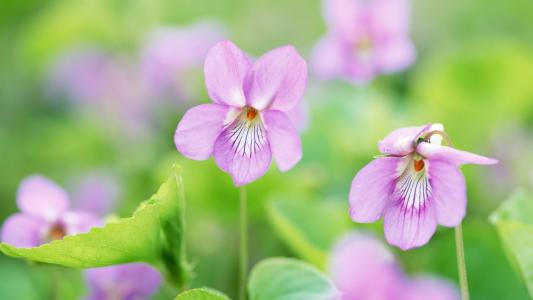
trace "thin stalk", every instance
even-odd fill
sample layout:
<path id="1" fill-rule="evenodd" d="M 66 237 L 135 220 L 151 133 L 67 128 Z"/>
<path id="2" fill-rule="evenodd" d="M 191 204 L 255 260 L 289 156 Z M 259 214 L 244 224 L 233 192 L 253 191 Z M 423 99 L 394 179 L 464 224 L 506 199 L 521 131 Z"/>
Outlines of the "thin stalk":
<path id="1" fill-rule="evenodd" d="M 248 238 L 247 225 L 247 196 L 245 187 L 244 186 L 240 188 L 240 265 L 239 288 L 239 300 L 246 300 L 246 283 L 247 279 L 248 259 L 248 243 L 247 236 Z"/>
<path id="2" fill-rule="evenodd" d="M 469 296 L 468 285 L 466 265 L 465 258 L 463 240 L 462 225 L 460 224 L 455 227 L 455 232 L 456 252 L 458 268 L 460 287 L 461 292 L 462 300 L 469 300 Z"/>

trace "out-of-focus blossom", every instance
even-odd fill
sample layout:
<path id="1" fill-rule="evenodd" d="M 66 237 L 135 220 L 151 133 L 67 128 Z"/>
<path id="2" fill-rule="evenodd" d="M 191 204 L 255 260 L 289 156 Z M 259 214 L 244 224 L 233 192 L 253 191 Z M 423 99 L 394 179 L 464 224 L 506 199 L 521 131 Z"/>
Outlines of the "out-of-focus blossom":
<path id="1" fill-rule="evenodd" d="M 430 124 L 418 127 L 410 127 L 397 129 L 380 141 L 378 147 L 383 156 L 375 159 L 358 172 L 353 180 L 349 196 L 351 217 L 354 221 L 363 223 L 374 222 L 383 216 L 385 235 L 388 242 L 405 250 L 421 246 L 428 242 L 439 224 L 450 227 L 460 224 L 466 212 L 466 189 L 464 176 L 458 167 L 464 164 L 475 164 L 488 165 L 497 163 L 496 160 L 441 145 L 443 138 L 448 139 L 442 124 Z"/>
<path id="2" fill-rule="evenodd" d="M 93 49 L 78 49 L 64 55 L 52 66 L 52 88 L 55 93 L 65 93 L 67 97 L 79 104 L 82 109 L 91 112 L 112 128 L 123 128 L 128 135 L 135 136 L 146 132 L 149 128 L 153 110 L 146 87 L 136 67 L 130 64 L 127 60 L 112 56 L 102 51 Z"/>
<path id="3" fill-rule="evenodd" d="M 379 74 L 399 71 L 412 64 L 416 56 L 414 47 L 409 37 L 410 23 L 410 5 L 409 0 L 324 0 L 324 13 L 329 32 L 318 43 L 314 50 L 312 59 L 314 69 L 319 76 L 326 78 L 341 78 L 359 84 L 367 83 Z"/>
<path id="4" fill-rule="evenodd" d="M 139 263 L 133 263 L 99 268 L 89 269 L 84 272 L 89 289 L 89 295 L 84 299 L 89 300 L 136 300 L 147 299 L 157 292 L 162 282 L 161 274 L 155 269 L 147 264 Z"/>
<path id="5" fill-rule="evenodd" d="M 104 217 L 112 212 L 114 209 L 118 199 L 120 190 L 116 178 L 110 174 L 105 172 L 94 172 L 84 177 L 78 181 L 75 187 L 73 195 L 73 207 L 79 210 L 92 213 L 100 217 Z"/>
<path id="6" fill-rule="evenodd" d="M 416 300 L 421 299 L 452 300 L 459 299 L 458 292 L 453 285 L 444 280 L 429 276 L 421 276 L 411 279 L 406 276 L 392 254 L 384 245 L 371 235 L 356 233 L 350 233 L 340 240 L 334 248 L 330 260 L 330 272 L 333 281 L 342 294 L 342 300 Z"/>
<path id="7" fill-rule="evenodd" d="M 189 78 L 195 70 L 200 71 L 204 59 L 210 47 L 225 36 L 225 31 L 222 25 L 214 22 L 199 22 L 186 27 L 163 27 L 157 28 L 150 32 L 145 41 L 144 46 L 141 52 L 140 63 L 140 67 L 142 75 L 152 93 L 159 96 L 170 93 L 182 100 L 195 96 L 194 87 L 191 86 Z"/>
<path id="8" fill-rule="evenodd" d="M 221 41 L 208 52 L 204 68 L 206 85 L 210 97 L 214 103 L 199 105 L 188 110 L 178 125 L 175 134 L 175 142 L 178 152 L 191 159 L 204 160 L 213 155 L 218 166 L 232 176 L 234 184 L 240 186 L 251 182 L 262 176 L 267 171 L 273 156 L 281 172 L 289 170 L 300 160 L 302 155 L 301 142 L 297 130 L 287 115 L 298 105 L 304 94 L 307 76 L 307 67 L 305 61 L 292 46 L 288 46 L 277 48 L 265 54 L 252 63 L 246 54 L 229 41 Z"/>
<path id="9" fill-rule="evenodd" d="M 86 232 L 92 227 L 101 225 L 99 219 L 95 216 L 89 213 L 80 211 L 69 211 L 69 198 L 66 192 L 60 187 L 53 182 L 39 175 L 33 175 L 22 181 L 20 185 L 17 194 L 17 204 L 21 212 L 13 215 L 8 218 L 3 225 L 1 235 L 2 242 L 8 243 L 18 247 L 35 247 L 53 240 L 62 239 L 64 236 Z"/>

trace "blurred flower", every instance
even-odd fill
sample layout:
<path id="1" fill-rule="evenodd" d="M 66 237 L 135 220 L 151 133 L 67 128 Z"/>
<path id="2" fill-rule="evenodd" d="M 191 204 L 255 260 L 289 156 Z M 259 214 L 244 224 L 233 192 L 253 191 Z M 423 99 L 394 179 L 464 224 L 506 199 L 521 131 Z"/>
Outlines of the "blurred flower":
<path id="1" fill-rule="evenodd" d="M 105 172 L 94 172 L 84 177 L 77 182 L 73 196 L 73 207 L 82 211 L 90 212 L 100 217 L 104 217 L 114 211 L 119 194 L 119 187 L 116 178 L 110 174 Z"/>
<path id="2" fill-rule="evenodd" d="M 187 79 L 190 77 L 190 72 L 197 69 L 200 70 L 204 59 L 210 47 L 217 42 L 221 40 L 225 33 L 221 24 L 210 22 L 199 22 L 186 27 L 160 27 L 150 32 L 144 43 L 144 47 L 141 52 L 140 65 L 142 75 L 152 93 L 156 95 L 160 95 L 169 93 L 182 100 L 195 96 L 194 91 Z"/>
<path id="3" fill-rule="evenodd" d="M 130 300 L 147 299 L 157 292 L 161 284 L 162 280 L 160 273 L 155 269 L 147 264 L 139 263 L 133 263 L 99 268 L 89 269 L 85 271 L 85 276 L 90 292 L 85 300 Z"/>
<path id="4" fill-rule="evenodd" d="M 307 69 L 305 61 L 292 46 L 281 47 L 270 51 L 252 63 L 245 53 L 229 41 L 223 41 L 214 46 L 208 53 L 204 68 L 207 91 L 214 104 L 203 104 L 189 109 L 178 125 L 175 135 L 175 143 L 179 152 L 190 159 L 203 160 L 207 159 L 213 154 L 215 161 L 220 168 L 231 175 L 235 185 L 240 186 L 254 181 L 265 173 L 274 157 L 280 170 L 287 171 L 301 159 L 302 153 L 300 138 L 295 127 L 287 115 L 301 101 L 306 85 Z"/>
<path id="5" fill-rule="evenodd" d="M 408 278 L 403 272 L 394 257 L 385 246 L 372 236 L 359 233 L 352 233 L 347 235 L 337 243 L 332 253 L 330 261 L 330 272 L 333 281 L 342 294 L 342 300 L 364 300 L 368 299 L 379 300 L 414 300 L 421 299 L 444 300 L 451 300 L 460 299 L 455 287 L 446 281 L 429 276 L 419 276 L 413 279 Z"/>
<path id="6" fill-rule="evenodd" d="M 466 212 L 466 189 L 464 176 L 458 167 L 464 164 L 480 164 L 484 165 L 495 164 L 496 160 L 441 145 L 443 137 L 449 141 L 441 124 L 430 124 L 425 126 L 401 128 L 394 131 L 379 142 L 379 149 L 383 156 L 377 158 L 359 171 L 353 180 L 349 197 L 351 218 L 357 222 L 373 222 L 383 216 L 385 236 L 388 242 L 405 250 L 423 245 L 428 242 L 436 229 L 437 223 L 450 227 L 460 224 Z"/>
<path id="7" fill-rule="evenodd" d="M 85 49 L 76 49 L 60 57 L 52 67 L 51 73 L 51 88 L 56 93 L 65 93 L 67 97 L 79 104 L 81 109 L 91 111 L 97 117 L 107 124 L 112 124 L 111 128 L 117 127 L 123 129 L 128 135 L 135 136 L 144 133 L 148 130 L 152 116 L 153 110 L 151 110 L 152 104 L 146 99 L 151 99 L 137 69 L 124 59 L 114 57 L 100 50 L 89 48 Z"/>
<path id="8" fill-rule="evenodd" d="M 329 31 L 318 43 L 314 50 L 312 58 L 314 68 L 318 75 L 327 78 L 340 78 L 359 84 L 367 83 L 379 74 L 399 71 L 412 64 L 415 58 L 415 49 L 408 35 L 410 26 L 410 6 L 408 0 L 325 0 L 324 7 L 324 12 Z"/>
<path id="9" fill-rule="evenodd" d="M 33 175 L 23 180 L 20 185 L 17 194 L 17 205 L 22 212 L 14 214 L 7 219 L 3 225 L 1 237 L 2 241 L 18 247 L 35 247 L 53 240 L 62 239 L 64 236 L 86 232 L 92 227 L 102 225 L 97 217 L 89 213 L 68 210 L 69 202 L 68 196 L 64 190 L 53 182 L 39 175 Z"/>

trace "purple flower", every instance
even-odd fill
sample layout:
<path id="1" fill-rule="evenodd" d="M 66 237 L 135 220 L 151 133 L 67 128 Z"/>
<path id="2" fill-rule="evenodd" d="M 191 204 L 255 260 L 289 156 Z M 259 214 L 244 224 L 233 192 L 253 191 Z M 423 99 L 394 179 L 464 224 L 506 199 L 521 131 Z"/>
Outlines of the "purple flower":
<path id="1" fill-rule="evenodd" d="M 2 242 L 8 243 L 18 247 L 35 247 L 53 240 L 62 239 L 64 236 L 86 232 L 92 227 L 101 225 L 99 220 L 91 214 L 84 212 L 77 212 L 68 210 L 69 203 L 68 196 L 62 188 L 44 177 L 38 175 L 34 175 L 23 180 L 19 187 L 17 194 L 17 204 L 21 212 L 10 216 L 4 223 L 2 228 L 1 237 Z"/>
<path id="2" fill-rule="evenodd" d="M 175 142 L 178 152 L 191 159 L 204 160 L 213 155 L 217 165 L 232 176 L 234 184 L 240 186 L 249 183 L 262 176 L 267 171 L 273 156 L 281 172 L 289 170 L 301 159 L 302 153 L 300 138 L 294 125 L 288 115 L 299 103 L 304 93 L 307 75 L 307 67 L 305 61 L 292 46 L 288 46 L 277 48 L 265 54 L 252 63 L 248 56 L 230 41 L 221 41 L 208 52 L 204 68 L 206 86 L 210 97 L 214 103 L 196 106 L 187 111 L 177 127 L 175 135 Z"/>
<path id="3" fill-rule="evenodd" d="M 415 60 L 415 49 L 409 37 L 410 17 L 410 9 L 408 0 L 325 0 L 324 7 L 325 17 L 329 30 L 325 37 L 320 40 L 314 50 L 312 61 L 315 71 L 324 78 L 340 78 L 360 84 L 370 82 L 377 74 L 395 72 L 404 69 Z"/>
<path id="4" fill-rule="evenodd" d="M 465 179 L 459 168 L 462 164 L 480 164 L 484 165 L 495 164 L 496 160 L 441 145 L 442 139 L 447 137 L 441 124 L 430 124 L 424 126 L 403 128 L 395 130 L 379 142 L 379 149 L 383 156 L 375 159 L 358 172 L 353 180 L 349 196 L 350 204 L 350 215 L 354 221 L 364 223 L 376 221 L 383 216 L 385 236 L 388 242 L 404 250 L 425 245 L 436 230 L 437 223 L 449 227 L 455 226 L 461 223 L 466 211 L 466 192 Z"/>
<path id="5" fill-rule="evenodd" d="M 141 52 L 140 65 L 142 75 L 152 92 L 156 94 L 164 94 L 168 92 L 177 95 L 182 99 L 193 96 L 192 84 L 187 81 L 191 71 L 200 70 L 204 59 L 210 47 L 215 43 L 221 40 L 225 34 L 221 24 L 209 22 L 199 22 L 186 27 L 161 27 L 151 31 L 146 39 L 144 47 Z"/>
<path id="6" fill-rule="evenodd" d="M 115 177 L 108 173 L 104 172 L 95 172 L 89 174 L 78 181 L 75 187 L 73 195 L 73 207 L 79 210 L 92 213 L 100 217 L 104 217 L 112 212 L 115 208 L 120 191 L 118 183 Z"/>
<path id="7" fill-rule="evenodd" d="M 363 300 L 367 299 L 380 300 L 415 300 L 419 299 L 450 300 L 460 299 L 455 287 L 446 281 L 429 276 L 421 276 L 411 279 L 406 276 L 392 254 L 384 245 L 372 236 L 359 233 L 352 233 L 347 235 L 336 244 L 331 256 L 329 269 L 333 281 L 342 294 L 342 300 Z"/>
<path id="8" fill-rule="evenodd" d="M 85 276 L 90 292 L 85 300 L 108 300 L 112 299 L 121 300 L 132 300 L 147 299 L 158 291 L 162 281 L 160 273 L 155 269 L 147 264 L 139 263 L 133 263 L 129 264 L 119 265 L 85 270 Z"/>

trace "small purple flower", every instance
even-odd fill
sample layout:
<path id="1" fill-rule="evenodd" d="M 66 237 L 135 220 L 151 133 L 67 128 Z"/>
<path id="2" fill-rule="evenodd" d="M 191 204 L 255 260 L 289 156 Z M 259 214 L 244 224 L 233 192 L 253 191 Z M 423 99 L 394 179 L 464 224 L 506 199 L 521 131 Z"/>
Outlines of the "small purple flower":
<path id="1" fill-rule="evenodd" d="M 217 42 L 220 41 L 225 34 L 222 25 L 217 23 L 204 21 L 185 27 L 160 27 L 150 32 L 145 42 L 145 45 L 141 52 L 140 63 L 141 74 L 146 81 L 151 91 L 155 94 L 160 95 L 169 92 L 180 97 L 182 99 L 192 96 L 193 91 L 187 81 L 191 71 L 200 70 L 204 59 L 210 47 Z"/>
<path id="2" fill-rule="evenodd" d="M 439 224 L 450 227 L 460 224 L 466 212 L 466 189 L 464 176 L 458 167 L 464 164 L 477 164 L 488 165 L 497 163 L 496 160 L 441 145 L 443 138 L 447 138 L 442 124 L 430 124 L 422 126 L 397 129 L 380 141 L 378 147 L 383 156 L 377 158 L 360 170 L 353 180 L 349 196 L 351 217 L 354 221 L 363 223 L 374 222 L 383 216 L 385 236 L 388 242 L 405 250 L 421 246 L 428 242 Z"/>
<path id="3" fill-rule="evenodd" d="M 120 193 L 120 189 L 116 178 L 110 173 L 99 171 L 88 174 L 76 183 L 72 199 L 72 206 L 76 209 L 81 211 L 90 212 L 99 217 L 104 217 L 114 211 Z"/>
<path id="4" fill-rule="evenodd" d="M 320 40 L 314 51 L 312 60 L 315 71 L 324 78 L 341 78 L 359 84 L 363 84 L 372 80 L 376 74 L 394 72 L 404 69 L 415 60 L 415 49 L 409 37 L 410 17 L 409 0 L 324 0 L 324 13 L 329 30 L 326 36 Z"/>
<path id="5" fill-rule="evenodd" d="M 221 41 L 208 52 L 204 67 L 206 86 L 210 97 L 214 103 L 196 106 L 188 110 L 178 125 L 175 134 L 175 142 L 178 152 L 191 159 L 204 160 L 213 155 L 217 165 L 232 176 L 234 184 L 240 186 L 251 182 L 262 176 L 267 171 L 273 156 L 281 172 L 289 170 L 301 159 L 302 153 L 300 138 L 294 125 L 288 115 L 300 103 L 306 86 L 307 68 L 305 61 L 292 46 L 288 46 L 277 48 L 265 54 L 252 63 L 248 56 L 230 41 Z"/>
<path id="6" fill-rule="evenodd" d="M 333 281 L 342 294 L 342 300 L 363 300 L 367 299 L 382 300 L 415 300 L 422 299 L 445 300 L 454 300 L 459 299 L 457 289 L 447 281 L 430 276 L 419 276 L 412 279 L 406 276 L 392 254 L 384 245 L 371 235 L 356 233 L 350 233 L 338 242 L 334 248 L 331 256 L 329 269 Z"/>
<path id="7" fill-rule="evenodd" d="M 162 282 L 161 274 L 155 269 L 147 264 L 139 263 L 132 263 L 130 264 L 118 265 L 106 267 L 90 269 L 85 271 L 86 280 L 90 291 L 89 295 L 84 299 L 89 300 L 108 300 L 112 299 L 121 300 L 134 300 L 147 299 L 157 292 Z"/>
<path id="8" fill-rule="evenodd" d="M 19 187 L 17 194 L 17 204 L 21 212 L 10 216 L 4 223 L 2 228 L 1 237 L 2 242 L 8 243 L 18 247 L 35 247 L 53 240 L 58 240 L 63 238 L 64 236 L 86 232 L 92 227 L 101 225 L 100 221 L 94 215 L 84 212 L 68 211 L 69 201 L 68 196 L 62 188 L 44 177 L 38 175 L 34 175 L 23 180 Z"/>

